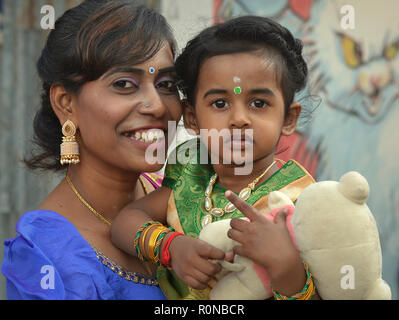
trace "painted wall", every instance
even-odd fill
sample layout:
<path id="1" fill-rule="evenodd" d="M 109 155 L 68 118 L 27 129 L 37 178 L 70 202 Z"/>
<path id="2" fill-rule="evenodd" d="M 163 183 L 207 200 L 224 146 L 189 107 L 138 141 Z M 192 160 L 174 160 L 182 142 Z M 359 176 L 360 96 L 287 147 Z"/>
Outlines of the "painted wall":
<path id="1" fill-rule="evenodd" d="M 312 114 L 312 119 L 300 127 L 297 133 L 289 142 L 295 144 L 282 157 L 294 157 L 304 164 L 315 176 L 318 180 L 338 180 L 343 173 L 352 170 L 358 171 L 366 177 L 370 185 L 371 192 L 367 203 L 375 216 L 379 229 L 383 255 L 383 277 L 393 288 L 393 298 L 398 299 L 399 273 L 399 125 L 399 20 L 397 14 L 399 10 L 399 2 L 395 0 L 374 1 L 370 0 L 286 0 L 271 1 L 253 0 L 246 1 L 233 0 L 215 0 L 216 21 L 222 21 L 235 16 L 252 14 L 271 17 L 288 28 L 304 42 L 304 55 L 309 67 L 310 74 L 307 90 L 298 98 Z"/>

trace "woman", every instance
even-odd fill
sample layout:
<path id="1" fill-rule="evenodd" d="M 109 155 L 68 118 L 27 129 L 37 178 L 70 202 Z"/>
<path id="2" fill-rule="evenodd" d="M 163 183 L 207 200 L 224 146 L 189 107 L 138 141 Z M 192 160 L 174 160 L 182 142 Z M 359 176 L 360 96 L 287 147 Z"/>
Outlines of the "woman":
<path id="1" fill-rule="evenodd" d="M 110 240 L 110 224 L 117 214 L 129 201 L 141 198 L 157 186 L 154 179 L 140 173 L 161 170 L 162 164 L 149 164 L 145 159 L 145 150 L 154 141 L 167 141 L 168 121 L 178 121 L 182 111 L 175 86 L 174 63 L 174 38 L 164 18 L 156 12 L 128 1 L 109 1 L 89 0 L 68 11 L 56 22 L 55 29 L 50 33 L 37 65 L 40 78 L 43 82 L 42 105 L 34 120 L 35 139 L 40 149 L 27 163 L 30 168 L 62 172 L 67 175 L 36 210 L 23 214 L 17 225 L 17 237 L 6 241 L 2 271 L 7 279 L 7 295 L 9 299 L 165 299 L 154 277 L 155 269 L 115 247 Z"/>

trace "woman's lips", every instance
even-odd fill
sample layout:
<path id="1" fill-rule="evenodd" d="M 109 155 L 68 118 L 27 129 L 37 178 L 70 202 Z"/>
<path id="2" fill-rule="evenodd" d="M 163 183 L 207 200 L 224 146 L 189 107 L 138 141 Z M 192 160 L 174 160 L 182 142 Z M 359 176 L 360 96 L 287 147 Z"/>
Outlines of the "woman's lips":
<path id="1" fill-rule="evenodd" d="M 151 145 L 155 146 L 164 144 L 165 138 L 165 133 L 163 128 L 151 128 L 149 129 L 142 128 L 138 129 L 135 129 L 122 132 L 122 136 L 127 138 L 132 142 L 141 147 L 146 148 Z"/>

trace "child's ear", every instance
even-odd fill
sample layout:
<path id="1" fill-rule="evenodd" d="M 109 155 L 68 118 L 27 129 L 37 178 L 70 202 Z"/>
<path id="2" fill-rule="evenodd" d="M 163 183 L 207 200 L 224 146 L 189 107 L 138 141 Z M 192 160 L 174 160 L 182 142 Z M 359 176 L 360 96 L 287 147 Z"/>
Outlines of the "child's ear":
<path id="1" fill-rule="evenodd" d="M 287 136 L 293 134 L 297 126 L 297 122 L 301 112 L 302 107 L 300 103 L 296 102 L 293 102 L 290 106 L 285 117 L 284 123 L 282 129 L 282 135 L 283 135 Z"/>
<path id="2" fill-rule="evenodd" d="M 75 104 L 74 106 L 75 101 L 72 95 L 66 91 L 66 89 L 62 86 L 58 85 L 50 87 L 50 99 L 53 110 L 60 122 L 61 126 L 68 120 L 70 120 L 74 123 L 77 128 L 78 126 L 77 119 L 75 109 Z"/>
<path id="3" fill-rule="evenodd" d="M 195 112 L 195 108 L 192 106 L 186 101 L 184 103 L 183 110 L 183 114 L 184 124 L 185 128 L 191 131 L 195 132 L 196 136 L 200 134 L 199 126 L 198 126 Z"/>

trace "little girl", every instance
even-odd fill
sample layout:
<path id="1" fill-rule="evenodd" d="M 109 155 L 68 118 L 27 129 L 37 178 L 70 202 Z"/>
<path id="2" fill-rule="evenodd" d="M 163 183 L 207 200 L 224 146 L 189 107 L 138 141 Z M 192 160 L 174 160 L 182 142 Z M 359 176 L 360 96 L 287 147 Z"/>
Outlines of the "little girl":
<path id="1" fill-rule="evenodd" d="M 234 18 L 222 24 L 207 28 L 190 41 L 176 62 L 177 73 L 181 80 L 180 88 L 186 96 L 184 115 L 185 126 L 201 137 L 177 147 L 177 154 L 187 153 L 193 144 L 197 146 L 196 163 L 167 163 L 162 187 L 149 195 L 126 206 L 113 222 L 112 237 L 115 244 L 130 254 L 162 264 L 158 272 L 158 280 L 166 296 L 171 299 L 206 299 L 209 292 L 209 283 L 222 267 L 215 261 L 227 258 L 224 252 L 196 238 L 205 224 L 222 219 L 242 217 L 245 213 L 251 220 L 233 219 L 229 236 L 240 243 L 234 251 L 253 260 L 267 269 L 276 298 L 284 296 L 314 298 L 317 294 L 309 291 L 309 277 L 285 225 L 284 212 L 280 212 L 273 223 L 255 218 L 267 205 L 267 195 L 275 189 L 286 193 L 294 202 L 302 190 L 315 180 L 297 163 L 291 160 L 284 164 L 275 158 L 275 151 L 281 135 L 289 135 L 294 133 L 302 105 L 294 101 L 295 94 L 305 86 L 307 75 L 307 66 L 301 54 L 303 45 L 286 28 L 267 18 L 252 16 Z M 244 155 L 246 161 L 250 160 L 252 169 L 248 175 L 237 175 L 237 169 L 243 166 L 234 159 L 243 155 L 246 146 L 253 150 L 251 157 Z M 217 147 L 215 140 L 203 133 L 212 130 L 219 132 L 227 129 L 231 139 L 223 140 Z M 205 144 L 210 158 L 215 158 L 215 150 L 219 161 L 205 164 L 200 159 L 200 149 Z M 234 161 L 226 163 L 223 152 L 227 145 Z"/>

